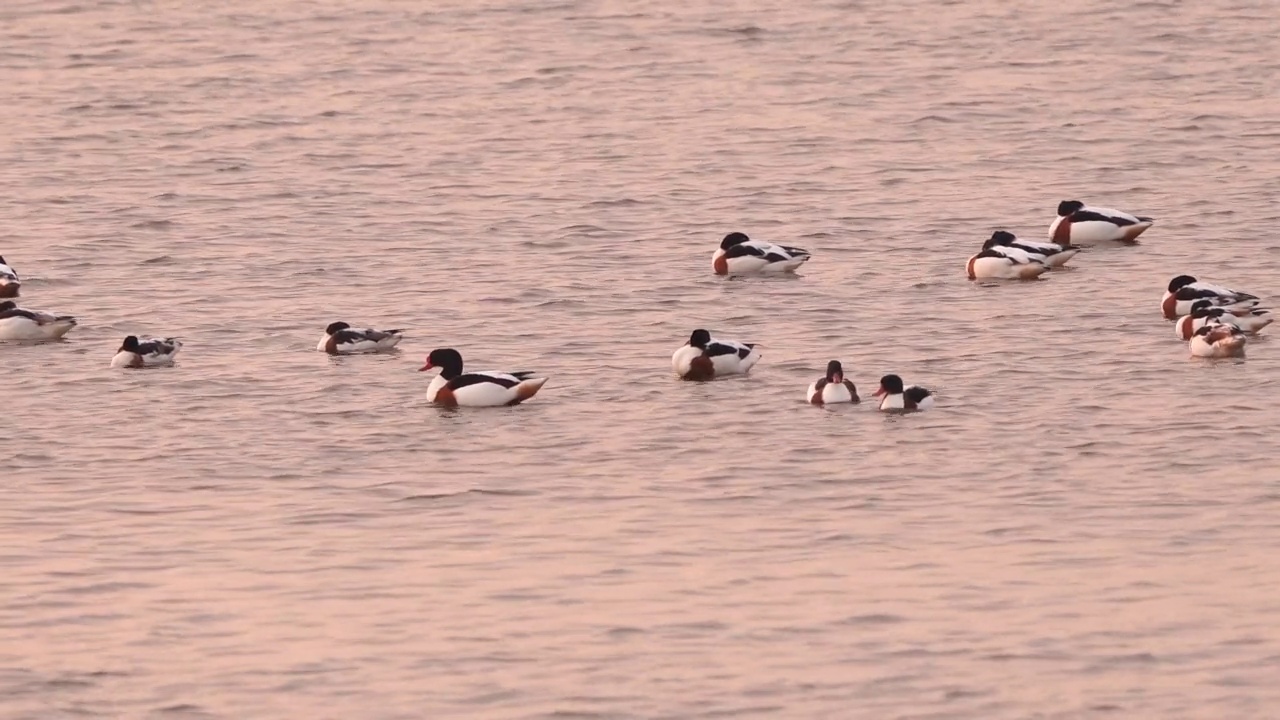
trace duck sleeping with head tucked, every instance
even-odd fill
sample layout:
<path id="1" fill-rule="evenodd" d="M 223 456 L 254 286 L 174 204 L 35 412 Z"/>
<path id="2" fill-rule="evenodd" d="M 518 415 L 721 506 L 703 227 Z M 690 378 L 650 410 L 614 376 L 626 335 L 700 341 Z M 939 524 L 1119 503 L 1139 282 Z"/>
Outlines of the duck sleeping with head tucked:
<path id="1" fill-rule="evenodd" d="M 131 334 L 125 338 L 121 346 L 111 362 L 111 367 L 136 369 L 140 368 L 171 364 L 176 354 L 182 347 L 182 343 L 174 338 L 140 338 Z"/>
<path id="2" fill-rule="evenodd" d="M 403 329 L 396 329 L 381 331 L 371 329 L 355 330 L 346 322 L 334 322 L 327 326 L 325 332 L 317 346 L 317 350 L 332 355 L 375 353 L 390 350 L 396 346 L 402 338 Z"/>
<path id="3" fill-rule="evenodd" d="M 1087 246 L 1105 242 L 1137 243 L 1137 237 L 1154 224 L 1153 218 L 1136 216 L 1129 213 L 1109 208 L 1088 206 L 1077 200 L 1070 200 L 1059 203 L 1056 217 L 1049 227 L 1049 240 L 1064 246 L 1079 245 Z"/>
<path id="4" fill-rule="evenodd" d="M 692 333 L 688 342 L 673 353 L 672 360 L 673 369 L 681 379 L 699 381 L 710 380 L 720 376 L 735 374 L 745 374 L 758 362 L 761 356 L 754 344 L 712 338 L 708 330 L 698 329 Z"/>
<path id="5" fill-rule="evenodd" d="M 793 272 L 810 258 L 810 253 L 803 249 L 778 245 L 771 243 L 753 240 L 742 232 L 733 232 L 724 237 L 719 247 L 713 254 L 713 271 L 718 275 L 760 274 Z"/>
<path id="6" fill-rule="evenodd" d="M 77 321 L 73 316 L 57 315 L 18 308 L 13 301 L 7 300 L 0 303 L 0 340 L 11 341 L 47 341 L 60 339 L 76 327 Z"/>

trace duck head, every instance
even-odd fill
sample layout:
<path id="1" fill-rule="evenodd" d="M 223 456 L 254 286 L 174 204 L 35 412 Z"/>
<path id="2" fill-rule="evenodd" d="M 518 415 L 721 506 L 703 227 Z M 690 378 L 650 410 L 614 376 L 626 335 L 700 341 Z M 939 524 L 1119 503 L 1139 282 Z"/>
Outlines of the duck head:
<path id="1" fill-rule="evenodd" d="M 448 348 L 434 350 L 429 354 L 423 367 L 418 371 L 424 371 L 434 368 L 440 368 L 442 376 L 447 379 L 451 379 L 462 373 L 463 361 L 461 354 L 456 350 Z"/>
<path id="2" fill-rule="evenodd" d="M 827 381 L 833 384 L 838 384 L 843 382 L 844 378 L 841 363 L 836 360 L 832 360 L 827 364 L 826 377 Z"/>
<path id="3" fill-rule="evenodd" d="M 880 388 L 876 391 L 875 396 L 880 397 L 880 396 L 901 394 L 904 388 L 902 379 L 895 374 L 890 374 L 882 377 L 880 383 Z"/>

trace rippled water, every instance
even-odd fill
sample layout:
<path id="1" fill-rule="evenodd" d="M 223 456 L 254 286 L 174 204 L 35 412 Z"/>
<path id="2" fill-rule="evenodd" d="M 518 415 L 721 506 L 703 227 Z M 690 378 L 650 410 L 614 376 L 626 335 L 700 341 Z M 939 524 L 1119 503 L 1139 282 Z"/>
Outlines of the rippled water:
<path id="1" fill-rule="evenodd" d="M 1277 270 L 1279 49 L 1271 0 L 1112 3 L 616 2 L 75 2 L 11 1 L 0 10 L 0 60 L 5 72 L 2 254 L 25 276 L 24 306 L 76 314 L 83 324 L 61 344 L 0 347 L 6 379 L 0 536 L 0 718 L 60 718 L 1271 718 L 1280 648 L 1280 470 L 1276 466 L 1280 346 L 1262 336 L 1243 361 L 1192 361 L 1156 307 L 1165 283 L 1182 271 L 1271 297 Z M 1057 202 L 1070 197 L 1158 218 L 1139 247 L 1091 249 L 1041 282 L 992 286 L 966 281 L 963 262 L 995 227 L 1043 240 Z M 440 345 L 460 348 L 474 368 L 539 370 L 552 378 L 533 403 L 507 410 L 447 412 L 426 406 L 422 356 Z M 824 410 L 803 404 L 803 389 L 836 357 L 866 395 L 887 371 L 939 391 L 935 411 L 890 419 L 864 406 Z M 763 348 L 751 377 L 690 386 L 672 379 L 668 357 L 695 326 Z M 815 256 L 797 278 L 723 280 L 710 274 L 710 251 L 728 230 L 808 248 Z M 399 355 L 332 359 L 313 350 L 324 324 L 340 318 L 361 326 L 410 328 Z M 181 336 L 187 344 L 175 368 L 127 373 L 106 367 L 121 338 L 130 332 Z"/>

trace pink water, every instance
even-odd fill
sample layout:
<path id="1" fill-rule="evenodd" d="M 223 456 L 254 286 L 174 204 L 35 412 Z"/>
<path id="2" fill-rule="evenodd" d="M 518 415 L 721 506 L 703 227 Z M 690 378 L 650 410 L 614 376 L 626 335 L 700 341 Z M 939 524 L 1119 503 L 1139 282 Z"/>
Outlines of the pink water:
<path id="1" fill-rule="evenodd" d="M 408 0 L 53 3 L 13 0 L 0 9 L 3 144 L 0 253 L 24 275 L 23 305 L 77 315 L 82 323 L 62 344 L 0 347 L 5 384 L 0 441 L 0 719 L 786 718 L 893 719 L 1274 718 L 1280 698 L 1280 471 L 1276 464 L 1280 348 L 1263 333 L 1242 361 L 1193 361 L 1157 310 L 1164 284 L 1183 271 L 1272 297 L 1280 261 L 1274 227 L 1280 216 L 1280 36 L 1269 0 L 1111 3 L 900 2 L 412 2 Z M 1041 282 L 991 287 L 964 279 L 964 261 L 996 227 L 1043 240 L 1058 201 L 1075 198 L 1158 218 L 1140 247 L 1093 249 Z M 426 406 L 422 357 L 440 346 L 458 347 L 476 369 L 540 370 L 552 379 L 533 402 L 512 410 L 445 412 Z M 835 358 L 866 395 L 886 371 L 939 391 L 933 412 L 889 419 L 864 406 L 822 410 L 803 404 L 803 389 Z M 668 357 L 695 327 L 761 345 L 764 358 L 749 378 L 689 386 L 672 379 Z M 730 229 L 810 249 L 815 257 L 796 278 L 725 281 L 710 274 L 711 249 Z M 313 349 L 324 326 L 339 318 L 360 326 L 409 328 L 399 354 L 333 360 Z M 127 373 L 107 365 L 127 333 L 179 335 L 186 343 L 175 368 Z"/>

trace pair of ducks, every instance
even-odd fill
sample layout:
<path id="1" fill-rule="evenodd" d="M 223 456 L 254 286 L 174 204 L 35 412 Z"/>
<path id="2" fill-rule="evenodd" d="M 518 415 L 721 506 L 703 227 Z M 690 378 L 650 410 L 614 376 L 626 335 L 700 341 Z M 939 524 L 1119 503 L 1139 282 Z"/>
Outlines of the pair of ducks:
<path id="1" fill-rule="evenodd" d="M 681 379 L 693 381 L 708 381 L 722 376 L 747 373 L 762 357 L 755 344 L 714 338 L 704 329 L 696 329 L 691 335 L 689 341 L 674 352 L 672 358 L 673 369 Z M 879 410 L 924 410 L 934 405 L 934 395 L 928 390 L 917 385 L 905 386 L 900 376 L 890 374 L 881 378 L 880 386 L 874 395 L 881 398 Z M 826 374 L 811 384 L 806 391 L 806 401 L 815 405 L 861 402 L 854 383 L 845 379 L 840 361 L 833 360 L 828 363 Z"/>
<path id="2" fill-rule="evenodd" d="M 460 352 L 451 348 L 440 348 L 432 351 L 419 371 L 440 369 L 427 388 L 427 401 L 446 407 L 489 407 L 517 405 L 535 396 L 548 379 L 529 371 L 504 372 L 494 371 L 480 371 L 464 372 L 464 362 Z M 316 350 L 335 356 L 384 352 L 397 346 L 403 337 L 403 329 L 380 330 L 368 329 L 353 329 L 347 322 L 334 322 L 327 326 Z"/>
<path id="3" fill-rule="evenodd" d="M 1194 276 L 1180 275 L 1171 280 L 1161 300 L 1161 313 L 1166 319 L 1175 320 L 1175 333 L 1180 339 L 1188 341 L 1192 356 L 1208 358 L 1238 357 L 1243 355 L 1248 336 L 1256 334 L 1274 320 L 1270 311 L 1259 307 L 1260 299 L 1255 295 L 1197 280 Z"/>
<path id="4" fill-rule="evenodd" d="M 965 266 L 968 279 L 1008 279 L 1033 280 L 1054 268 L 1061 267 L 1085 246 L 1108 242 L 1132 242 L 1154 223 L 1153 219 L 1133 215 L 1116 209 L 1087 206 L 1077 199 L 1059 203 L 1057 217 L 1049 226 L 1049 242 L 1021 240 L 1007 231 L 996 231 L 984 244 L 980 252 L 970 258 Z"/>

